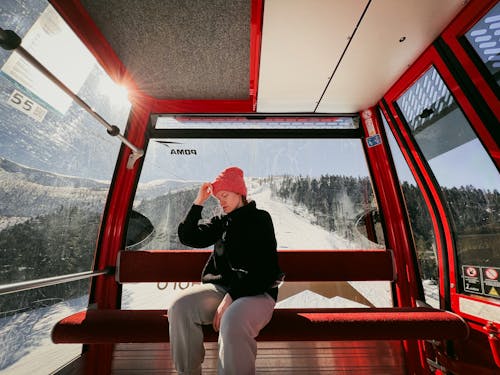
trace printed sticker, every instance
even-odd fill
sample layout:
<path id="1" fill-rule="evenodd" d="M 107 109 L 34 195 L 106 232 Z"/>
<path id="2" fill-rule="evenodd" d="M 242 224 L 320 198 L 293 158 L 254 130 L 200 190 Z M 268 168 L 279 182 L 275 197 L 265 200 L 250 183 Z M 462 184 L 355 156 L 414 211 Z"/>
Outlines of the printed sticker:
<path id="1" fill-rule="evenodd" d="M 382 143 L 381 138 L 379 134 L 376 134 L 367 138 L 367 143 L 368 147 L 373 147 L 381 144 Z"/>

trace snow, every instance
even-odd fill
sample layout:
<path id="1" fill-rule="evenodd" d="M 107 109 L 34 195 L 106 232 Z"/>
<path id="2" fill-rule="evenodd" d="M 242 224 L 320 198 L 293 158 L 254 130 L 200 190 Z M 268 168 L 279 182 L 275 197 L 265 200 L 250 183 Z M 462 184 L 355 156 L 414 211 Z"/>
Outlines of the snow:
<path id="1" fill-rule="evenodd" d="M 293 206 L 271 198 L 271 189 L 263 187 L 257 187 L 254 183 L 249 185 L 249 198 L 255 200 L 258 208 L 268 211 L 273 219 L 279 249 L 344 249 L 353 248 L 353 244 L 334 233 L 331 233 L 320 227 L 311 223 L 305 210 L 299 207 Z"/>
<path id="2" fill-rule="evenodd" d="M 30 217 L 18 217 L 14 216 L 8 217 L 0 216 L 0 231 L 1 231 L 15 225 L 20 224 L 30 219 Z"/>
<path id="3" fill-rule="evenodd" d="M 0 354 L 0 374 L 5 375 L 16 374 L 45 375 L 51 373 L 78 356 L 81 352 L 83 346 L 77 344 L 59 345 L 53 344 L 50 338 L 51 329 L 57 321 L 69 315 L 85 308 L 87 299 L 85 296 L 80 298 L 66 301 L 48 307 L 44 307 L 1 318 L 0 323 L 0 346 L 2 350 Z"/>

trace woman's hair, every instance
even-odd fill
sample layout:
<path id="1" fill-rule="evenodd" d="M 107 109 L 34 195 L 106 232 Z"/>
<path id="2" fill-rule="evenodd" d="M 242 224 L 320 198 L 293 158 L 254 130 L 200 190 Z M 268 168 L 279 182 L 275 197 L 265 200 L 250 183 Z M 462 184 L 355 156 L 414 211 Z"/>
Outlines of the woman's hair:
<path id="1" fill-rule="evenodd" d="M 243 205 L 247 205 L 248 203 L 247 197 L 244 195 L 241 196 L 242 198 Z"/>

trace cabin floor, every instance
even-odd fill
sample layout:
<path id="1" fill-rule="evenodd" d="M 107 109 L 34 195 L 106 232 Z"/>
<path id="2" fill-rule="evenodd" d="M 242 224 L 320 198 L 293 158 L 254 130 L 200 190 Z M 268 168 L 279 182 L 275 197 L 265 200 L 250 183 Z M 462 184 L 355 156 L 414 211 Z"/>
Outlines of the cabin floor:
<path id="1" fill-rule="evenodd" d="M 329 342 L 321 341 L 319 342 L 259 342 L 256 366 L 256 374 L 298 374 L 302 375 L 325 374 L 401 375 L 406 373 L 401 342 L 397 341 L 339 341 Z M 112 374 L 176 374 L 172 362 L 168 343 L 156 343 L 154 344 L 118 344 L 115 349 Z M 217 343 L 205 343 L 206 353 L 203 365 L 203 375 L 217 374 Z"/>

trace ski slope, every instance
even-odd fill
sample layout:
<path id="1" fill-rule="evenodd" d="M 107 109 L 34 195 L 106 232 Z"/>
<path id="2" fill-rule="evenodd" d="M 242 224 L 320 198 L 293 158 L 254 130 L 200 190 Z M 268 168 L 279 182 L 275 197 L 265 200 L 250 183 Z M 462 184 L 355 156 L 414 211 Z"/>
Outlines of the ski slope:
<path id="1" fill-rule="evenodd" d="M 335 233 L 331 233 L 317 225 L 312 224 L 313 219 L 303 208 L 287 204 L 271 197 L 271 191 L 267 184 L 261 184 L 258 179 L 252 179 L 247 182 L 249 199 L 256 201 L 257 207 L 268 211 L 272 217 L 279 249 L 357 249 L 362 248 L 361 244 L 351 242 Z M 302 307 L 360 307 L 373 306 L 380 307 L 391 306 L 392 302 L 389 282 L 372 282 L 349 282 L 344 288 L 340 287 L 348 295 L 364 300 L 365 304 L 339 296 L 327 298 L 324 294 L 331 295 L 329 285 L 334 283 L 314 283 L 314 290 L 307 290 L 311 283 L 301 283 L 304 287 L 303 291 L 278 302 L 277 307 L 297 308 Z M 188 288 L 192 283 L 172 283 L 144 284 L 127 284 L 123 286 L 123 307 L 133 309 L 159 309 L 168 307 L 178 291 Z M 335 290 L 339 290 L 339 283 L 335 283 Z M 360 296 L 354 296 L 353 288 Z M 286 281 L 282 287 L 287 288 Z"/>

